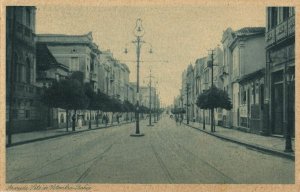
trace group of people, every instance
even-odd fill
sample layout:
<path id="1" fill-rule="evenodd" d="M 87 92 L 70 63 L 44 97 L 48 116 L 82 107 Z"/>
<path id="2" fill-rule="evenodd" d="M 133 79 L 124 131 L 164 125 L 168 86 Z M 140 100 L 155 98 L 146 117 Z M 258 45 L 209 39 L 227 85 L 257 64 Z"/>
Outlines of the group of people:
<path id="1" fill-rule="evenodd" d="M 179 122 L 180 126 L 183 120 L 183 115 L 181 114 L 176 114 L 175 117 L 176 124 L 178 125 Z M 170 117 L 172 120 L 174 116 L 172 115 L 170 115 Z"/>
<path id="2" fill-rule="evenodd" d="M 105 125 L 106 127 L 109 121 L 109 118 L 107 114 L 104 114 L 102 117 L 102 123 L 106 124 Z"/>
<path id="3" fill-rule="evenodd" d="M 77 126 L 79 129 L 83 127 L 83 125 L 84 117 L 81 115 L 77 115 L 73 114 L 71 120 L 72 121 L 71 124 L 73 121 L 74 127 L 76 124 L 76 120 L 77 122 Z M 106 124 L 104 125 L 107 126 L 109 122 L 109 118 L 108 114 L 102 114 L 102 124 Z M 121 115 L 119 114 L 116 115 L 116 120 L 119 126 L 120 122 Z M 101 120 L 101 115 L 100 118 Z"/>

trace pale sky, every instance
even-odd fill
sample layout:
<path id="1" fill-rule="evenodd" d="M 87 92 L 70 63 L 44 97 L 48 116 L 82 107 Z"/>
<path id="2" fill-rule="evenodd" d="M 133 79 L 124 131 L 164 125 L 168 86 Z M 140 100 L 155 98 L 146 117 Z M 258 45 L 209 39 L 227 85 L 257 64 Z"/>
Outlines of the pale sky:
<path id="1" fill-rule="evenodd" d="M 192 61 L 193 64 L 196 59 L 207 55 L 207 50 L 211 49 L 220 44 L 223 32 L 229 27 L 235 30 L 245 27 L 265 26 L 265 7 L 256 5 L 252 6 L 235 7 L 231 6 L 213 7 L 205 7 L 188 5 L 182 6 L 176 6 L 122 7 L 101 7 L 57 6 L 49 5 L 45 6 L 37 6 L 36 22 L 36 34 L 46 33 L 53 34 L 72 34 L 76 35 L 85 34 L 91 31 L 93 34 L 94 42 L 103 50 L 110 49 L 115 58 L 128 65 L 131 71 L 130 77 L 130 81 L 136 81 L 136 63 L 132 61 L 136 59 L 134 44 L 128 43 L 135 39 L 133 32 L 135 27 L 136 18 L 142 18 L 145 32 L 143 40 L 152 44 L 154 54 L 148 54 L 149 44 L 145 44 L 142 48 L 141 59 L 146 62 L 141 63 L 140 74 L 140 83 L 144 84 L 151 68 L 152 72 L 159 84 L 158 90 L 159 90 L 162 103 L 168 105 L 173 103 L 174 97 L 178 95 L 181 84 L 181 79 L 182 73 Z M 128 47 L 128 54 L 124 54 L 124 47 Z"/>

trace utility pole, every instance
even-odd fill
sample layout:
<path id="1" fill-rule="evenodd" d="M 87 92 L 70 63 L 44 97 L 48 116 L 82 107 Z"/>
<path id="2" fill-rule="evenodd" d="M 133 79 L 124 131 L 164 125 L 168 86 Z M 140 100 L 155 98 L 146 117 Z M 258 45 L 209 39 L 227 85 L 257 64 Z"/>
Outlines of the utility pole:
<path id="1" fill-rule="evenodd" d="M 151 123 L 152 119 L 151 121 L 152 113 L 152 107 L 151 109 L 152 102 L 152 98 L 151 100 L 152 94 L 151 95 L 152 90 L 151 92 L 152 86 L 152 78 L 151 69 L 150 69 L 149 84 L 149 122 L 148 126 L 154 126 L 151 124 L 152 122 Z"/>
<path id="2" fill-rule="evenodd" d="M 213 80 L 214 79 L 213 75 L 214 59 L 214 50 L 211 50 L 211 67 L 210 65 L 211 69 L 211 89 L 214 85 Z M 214 121 L 214 108 L 212 108 L 211 111 L 211 132 L 215 132 Z"/>
<path id="3" fill-rule="evenodd" d="M 189 83 L 186 83 L 186 88 L 187 102 L 186 106 L 187 110 L 187 124 L 189 124 L 189 111 L 188 110 L 189 102 L 188 97 L 189 99 L 189 90 L 190 86 L 189 88 Z"/>
<path id="4" fill-rule="evenodd" d="M 156 103 L 157 105 L 156 101 L 157 97 L 156 96 L 156 86 L 154 90 L 155 91 L 154 94 L 154 103 L 153 110 L 154 108 L 153 120 L 154 118 L 154 123 L 157 123 L 157 117 L 156 112 L 157 114 L 156 108 L 157 110 L 157 106 Z"/>
<path id="5" fill-rule="evenodd" d="M 157 89 L 156 91 L 158 82 L 156 81 L 155 80 L 155 85 L 154 92 L 155 90 L 154 97 L 154 123 L 157 123 L 158 119 L 158 110 L 157 112 L 158 109 L 157 100 L 158 102 L 157 98 L 158 100 Z"/>

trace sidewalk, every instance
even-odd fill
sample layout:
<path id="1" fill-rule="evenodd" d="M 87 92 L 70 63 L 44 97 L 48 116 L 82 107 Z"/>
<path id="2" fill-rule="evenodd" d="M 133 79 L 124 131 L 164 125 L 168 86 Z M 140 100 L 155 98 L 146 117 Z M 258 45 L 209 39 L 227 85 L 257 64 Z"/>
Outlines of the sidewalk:
<path id="1" fill-rule="evenodd" d="M 106 128 L 116 126 L 118 126 L 118 125 L 115 121 L 113 124 L 109 123 L 106 127 L 105 124 L 100 124 L 100 122 L 98 128 L 94 123 L 91 128 L 92 129 L 88 129 L 88 125 L 83 126 L 82 128 L 76 127 L 74 132 L 71 127 L 68 128 L 68 132 L 67 133 L 66 128 L 53 129 L 45 130 L 30 132 L 13 134 L 12 137 L 12 143 L 9 147 L 28 143 L 33 142 L 49 139 L 67 135 L 69 135 L 92 130 Z M 120 125 L 124 124 L 133 123 L 136 121 L 129 122 L 123 121 L 125 122 L 120 122 Z M 6 138 L 6 146 L 7 144 L 7 136 Z"/>
<path id="2" fill-rule="evenodd" d="M 233 129 L 225 128 L 220 126 L 216 126 L 216 132 L 213 133 L 209 131 L 211 127 L 210 124 L 206 124 L 205 128 L 207 129 L 203 130 L 203 124 L 201 123 L 189 122 L 188 126 L 185 121 L 185 125 L 196 129 L 211 135 L 222 139 L 243 145 L 247 146 L 247 147 L 266 152 L 276 155 L 294 160 L 296 156 L 292 153 L 284 152 L 285 146 L 285 138 L 263 136 L 251 133 L 248 133 L 240 131 Z M 292 143 L 293 149 L 295 148 L 295 144 L 294 139 L 292 139 Z"/>

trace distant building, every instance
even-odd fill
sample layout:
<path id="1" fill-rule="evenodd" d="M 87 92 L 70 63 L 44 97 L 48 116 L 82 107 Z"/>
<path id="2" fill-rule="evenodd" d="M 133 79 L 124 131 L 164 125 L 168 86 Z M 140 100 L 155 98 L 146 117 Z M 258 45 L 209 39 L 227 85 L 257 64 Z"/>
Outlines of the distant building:
<path id="1" fill-rule="evenodd" d="M 98 90 L 98 71 L 100 55 L 100 51 L 97 45 L 93 41 L 92 34 L 90 31 L 88 34 L 82 35 L 71 35 L 49 34 L 41 34 L 37 35 L 37 43 L 45 43 L 52 54 L 58 62 L 68 67 L 70 72 L 81 71 L 84 75 L 84 82 L 91 83 L 95 92 Z"/>
<path id="2" fill-rule="evenodd" d="M 195 102 L 197 102 L 197 99 L 200 94 L 203 93 L 204 89 L 205 89 L 204 87 L 203 80 L 204 80 L 203 76 L 204 66 L 206 62 L 207 57 L 204 57 L 197 59 L 195 63 L 194 71 L 195 85 L 195 92 L 194 90 L 195 98 Z M 204 116 L 204 110 L 197 107 L 195 107 L 196 122 L 203 122 Z"/>
<path id="3" fill-rule="evenodd" d="M 185 90 L 184 90 L 186 93 L 186 111 L 190 121 L 193 121 L 195 116 L 194 115 L 194 110 L 196 106 L 195 106 L 196 104 L 194 96 L 195 96 L 194 93 L 194 68 L 192 64 L 191 64 L 187 67 L 186 74 L 186 83 Z"/>
<path id="4" fill-rule="evenodd" d="M 263 134 L 284 135 L 287 128 L 287 123 L 288 121 L 294 133 L 295 127 L 295 54 L 295 7 L 270 7 L 266 9 L 267 18 L 266 27 L 266 35 L 265 39 L 266 47 L 266 55 L 267 59 L 266 63 L 265 100 L 265 104 L 264 108 L 265 114 L 264 119 L 266 120 L 265 125 L 263 130 Z M 287 103 L 290 107 L 288 112 Z"/>
<path id="5" fill-rule="evenodd" d="M 104 51 L 102 51 L 100 58 L 99 76 L 98 77 L 99 87 L 99 91 L 101 91 L 110 96 L 112 96 L 113 95 L 112 90 L 115 78 L 113 72 L 113 63 L 114 61 L 113 54 L 108 50 Z"/>

